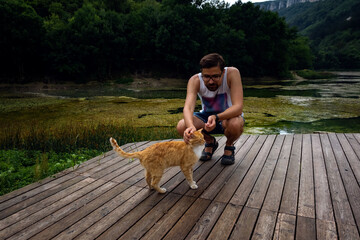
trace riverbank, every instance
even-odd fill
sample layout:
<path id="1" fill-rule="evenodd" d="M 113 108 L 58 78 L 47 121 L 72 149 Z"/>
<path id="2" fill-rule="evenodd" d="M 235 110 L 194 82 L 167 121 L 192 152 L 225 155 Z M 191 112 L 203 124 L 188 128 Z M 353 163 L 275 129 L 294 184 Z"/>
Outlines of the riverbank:
<path id="1" fill-rule="evenodd" d="M 109 137 L 114 137 L 121 143 L 178 138 L 175 128 L 177 123 L 181 118 L 186 92 L 186 80 L 172 80 L 140 79 L 124 83 L 115 82 L 78 84 L 67 83 L 59 84 L 34 83 L 22 85 L 0 86 L 0 144 L 2 151 L 0 158 L 0 181 L 2 185 L 19 186 L 39 179 L 34 177 L 40 172 L 51 173 L 48 169 L 61 165 L 65 168 L 73 166 L 61 163 L 73 164 L 73 159 L 78 159 L 85 153 L 95 150 L 97 155 L 111 149 L 108 141 Z M 341 132 L 346 133 L 357 132 L 360 127 L 360 73 L 343 73 L 334 79 L 319 79 L 315 80 L 299 79 L 280 80 L 272 79 L 243 79 L 244 91 L 245 134 L 278 134 L 324 132 Z M 51 151 L 60 156 L 67 154 L 74 157 L 67 160 L 61 157 L 49 161 L 42 161 L 50 158 Z M 22 176 L 30 181 L 23 183 L 19 180 L 13 180 L 7 176 Z M 24 159 L 13 166 L 8 165 L 16 158 Z M 24 176 L 25 167 L 30 175 Z M 196 109 L 201 109 L 199 100 Z"/>

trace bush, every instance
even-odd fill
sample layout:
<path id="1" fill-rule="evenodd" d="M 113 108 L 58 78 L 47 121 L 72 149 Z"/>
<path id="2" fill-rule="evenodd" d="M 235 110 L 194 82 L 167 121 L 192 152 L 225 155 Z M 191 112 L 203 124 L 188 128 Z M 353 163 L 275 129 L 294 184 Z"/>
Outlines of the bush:
<path id="1" fill-rule="evenodd" d="M 297 75 L 306 79 L 329 79 L 334 77 L 335 75 L 335 74 L 327 72 L 321 72 L 305 69 L 303 70 L 301 70 L 295 71 Z"/>

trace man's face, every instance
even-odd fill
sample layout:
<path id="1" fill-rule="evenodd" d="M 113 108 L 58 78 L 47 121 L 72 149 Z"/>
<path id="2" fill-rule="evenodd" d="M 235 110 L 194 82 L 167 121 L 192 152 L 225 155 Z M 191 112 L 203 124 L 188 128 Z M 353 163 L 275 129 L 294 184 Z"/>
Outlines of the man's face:
<path id="1" fill-rule="evenodd" d="M 215 91 L 221 86 L 222 82 L 222 72 L 219 66 L 215 66 L 217 67 L 207 68 L 203 68 L 202 71 L 202 77 L 204 81 L 206 87 L 211 91 Z"/>

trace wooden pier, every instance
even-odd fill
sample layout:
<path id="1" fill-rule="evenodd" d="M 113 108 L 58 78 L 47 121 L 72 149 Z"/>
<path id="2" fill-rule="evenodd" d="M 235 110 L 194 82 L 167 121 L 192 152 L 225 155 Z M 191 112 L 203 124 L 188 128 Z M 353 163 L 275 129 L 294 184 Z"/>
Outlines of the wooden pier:
<path id="1" fill-rule="evenodd" d="M 167 169 L 160 184 L 169 191 L 164 195 L 148 189 L 144 177 L 144 171 L 138 160 L 123 159 L 111 151 L 63 172 L 0 197 L 0 239 L 107 239 L 273 239 L 359 239 L 360 221 L 360 134 L 327 133 L 323 134 L 268 135 L 243 135 L 236 143 L 236 161 L 234 165 L 228 166 L 221 165 L 219 160 L 223 152 L 225 138 L 218 137 L 219 147 L 210 162 L 197 162 L 194 169 L 194 177 L 199 187 L 197 190 L 190 189 L 178 167 Z M 142 150 L 155 142 L 142 142 L 123 145 L 126 151 Z"/>

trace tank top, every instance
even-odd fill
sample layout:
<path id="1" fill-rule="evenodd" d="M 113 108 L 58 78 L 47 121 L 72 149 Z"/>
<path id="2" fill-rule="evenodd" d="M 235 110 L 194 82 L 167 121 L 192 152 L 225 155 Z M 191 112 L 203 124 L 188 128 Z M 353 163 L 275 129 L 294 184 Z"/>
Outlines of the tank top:
<path id="1" fill-rule="evenodd" d="M 205 85 L 204 81 L 202 77 L 202 73 L 199 73 L 198 76 L 200 80 L 200 89 L 198 93 L 198 95 L 200 99 L 202 104 L 202 108 L 201 112 L 212 113 L 217 114 L 215 113 L 220 113 L 224 111 L 232 105 L 230 93 L 230 88 L 228 87 L 227 80 L 227 67 L 225 67 L 224 70 L 224 75 L 223 77 L 221 86 L 215 91 L 210 91 Z"/>

